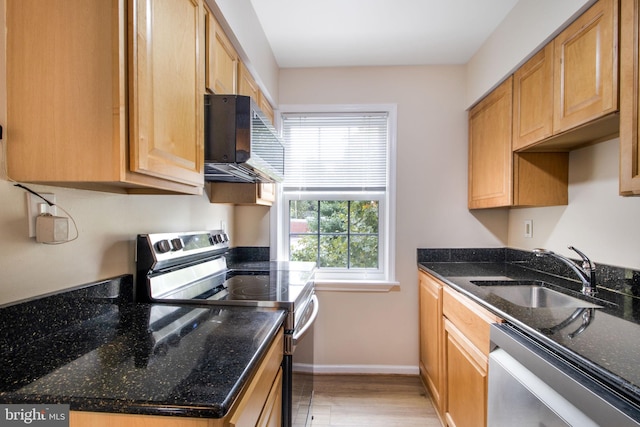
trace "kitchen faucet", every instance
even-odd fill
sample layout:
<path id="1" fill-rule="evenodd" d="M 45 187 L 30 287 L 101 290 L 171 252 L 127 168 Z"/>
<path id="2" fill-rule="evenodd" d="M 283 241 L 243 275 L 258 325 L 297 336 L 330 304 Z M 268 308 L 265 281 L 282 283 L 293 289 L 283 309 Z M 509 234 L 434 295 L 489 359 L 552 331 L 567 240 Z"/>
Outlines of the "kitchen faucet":
<path id="1" fill-rule="evenodd" d="M 583 286 L 582 289 L 582 293 L 586 295 L 592 296 L 597 293 L 596 287 L 595 266 L 584 253 L 572 246 L 568 246 L 568 249 L 575 251 L 582 259 L 582 265 L 580 266 L 575 262 L 561 255 L 542 248 L 536 248 L 532 251 L 539 257 L 548 255 L 554 257 L 567 265 L 577 274 L 581 281 Z"/>

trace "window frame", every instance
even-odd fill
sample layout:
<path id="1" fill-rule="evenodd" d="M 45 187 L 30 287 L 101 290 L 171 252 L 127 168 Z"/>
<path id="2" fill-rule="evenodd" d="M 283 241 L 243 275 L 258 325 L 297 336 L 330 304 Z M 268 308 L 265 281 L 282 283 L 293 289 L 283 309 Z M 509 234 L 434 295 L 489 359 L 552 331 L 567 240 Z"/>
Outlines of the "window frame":
<path id="1" fill-rule="evenodd" d="M 283 238 L 283 246 L 282 251 L 283 259 L 289 259 L 290 253 L 290 237 L 289 202 L 293 200 L 344 200 L 357 201 L 376 200 L 379 202 L 378 219 L 378 269 L 320 268 L 318 270 L 319 277 L 329 280 L 386 280 L 384 273 L 388 266 L 386 262 L 388 258 L 386 236 L 387 223 L 386 218 L 386 207 L 387 203 L 385 193 L 381 191 L 369 192 L 323 192 L 318 191 L 301 192 L 297 191 L 295 192 L 283 192 L 282 196 L 283 202 L 283 209 L 286 209 L 286 216 L 281 233 Z"/>
<path id="2" fill-rule="evenodd" d="M 396 104 L 350 104 L 348 105 L 281 105 L 276 115 L 277 128 L 282 132 L 282 113 L 325 113 L 384 112 L 388 114 L 387 175 L 386 191 L 353 192 L 345 191 L 336 192 L 326 191 L 294 191 L 284 192 L 281 184 L 277 185 L 277 200 L 271 212 L 271 243 L 271 256 L 276 259 L 289 260 L 289 201 L 302 197 L 307 200 L 380 200 L 379 219 L 379 267 L 376 271 L 356 269 L 325 270 L 319 268 L 316 273 L 316 287 L 338 290 L 388 290 L 397 283 L 395 279 L 395 231 L 396 157 L 397 110 Z"/>

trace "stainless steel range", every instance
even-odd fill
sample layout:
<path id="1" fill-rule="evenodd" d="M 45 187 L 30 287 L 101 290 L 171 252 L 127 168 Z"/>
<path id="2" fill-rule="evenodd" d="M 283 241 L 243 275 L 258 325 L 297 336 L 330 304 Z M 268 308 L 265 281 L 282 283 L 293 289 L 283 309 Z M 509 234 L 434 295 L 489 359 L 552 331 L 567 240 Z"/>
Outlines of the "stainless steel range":
<path id="1" fill-rule="evenodd" d="M 136 301 L 144 302 L 197 305 L 234 305 L 281 308 L 287 311 L 285 326 L 285 342 L 283 366 L 283 426 L 288 427 L 294 425 L 293 412 L 300 418 L 294 424 L 303 426 L 310 422 L 310 412 L 313 393 L 312 360 L 296 361 L 297 352 L 308 358 L 313 350 L 296 351 L 297 347 L 312 346 L 312 327 L 317 315 L 319 307 L 314 291 L 313 278 L 316 264 L 300 262 L 263 262 L 246 264 L 241 268 L 228 268 L 229 237 L 221 230 L 176 233 L 141 234 L 137 236 L 136 255 L 137 274 L 136 283 Z"/>

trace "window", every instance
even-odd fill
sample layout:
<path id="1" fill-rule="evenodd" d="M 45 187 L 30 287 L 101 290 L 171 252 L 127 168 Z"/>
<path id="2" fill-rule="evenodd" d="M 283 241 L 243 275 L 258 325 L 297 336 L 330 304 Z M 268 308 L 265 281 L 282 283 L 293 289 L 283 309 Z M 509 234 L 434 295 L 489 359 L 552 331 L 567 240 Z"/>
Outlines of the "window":
<path id="1" fill-rule="evenodd" d="M 393 281 L 392 218 L 394 210 L 390 202 L 394 165 L 393 156 L 395 120 L 395 106 L 386 106 L 373 109 L 369 106 L 358 108 L 337 108 L 333 111 L 311 112 L 289 111 L 284 105 L 281 111 L 282 130 L 286 148 L 285 163 L 285 179 L 281 186 L 279 231 L 278 241 L 281 257 L 293 261 L 312 261 L 318 264 L 318 279 L 338 281 Z"/>

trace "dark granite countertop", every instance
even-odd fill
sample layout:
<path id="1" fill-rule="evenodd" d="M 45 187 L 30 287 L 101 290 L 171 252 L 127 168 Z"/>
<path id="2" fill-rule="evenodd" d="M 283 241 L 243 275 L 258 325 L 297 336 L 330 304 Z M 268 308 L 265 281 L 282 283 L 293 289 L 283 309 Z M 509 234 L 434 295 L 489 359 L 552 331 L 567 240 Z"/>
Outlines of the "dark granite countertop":
<path id="1" fill-rule="evenodd" d="M 557 261 L 536 259 L 527 252 L 505 248 L 488 250 L 478 249 L 418 249 L 418 267 L 434 275 L 539 341 L 549 349 L 597 380 L 604 383 L 640 408 L 640 366 L 635 358 L 640 352 L 640 300 L 638 296 L 638 273 L 630 270 L 598 265 L 598 290 L 597 299 L 591 299 L 580 294 L 581 283 L 571 279 L 572 273 Z M 569 320 L 577 308 L 530 308 L 517 305 L 499 297 L 485 287 L 471 283 L 478 280 L 500 280 L 504 279 L 544 281 L 546 286 L 564 293 L 593 302 L 601 307 L 591 311 L 590 320 L 583 329 L 582 312 L 574 320 Z"/>
<path id="2" fill-rule="evenodd" d="M 224 416 L 268 348 L 285 318 L 285 310 L 247 307 L 190 307 L 132 303 L 132 277 L 127 275 L 54 295 L 0 307 L 0 403 L 68 403 L 72 410 L 218 418 Z"/>

